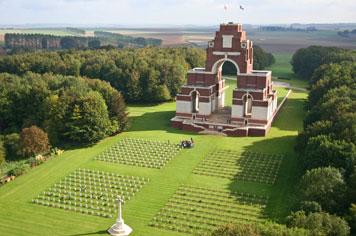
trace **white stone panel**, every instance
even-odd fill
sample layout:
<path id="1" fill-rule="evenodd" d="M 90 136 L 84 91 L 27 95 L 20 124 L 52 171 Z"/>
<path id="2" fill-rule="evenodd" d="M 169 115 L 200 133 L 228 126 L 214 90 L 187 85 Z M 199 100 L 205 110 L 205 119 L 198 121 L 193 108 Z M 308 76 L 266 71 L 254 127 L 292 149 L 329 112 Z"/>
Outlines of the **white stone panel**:
<path id="1" fill-rule="evenodd" d="M 223 93 L 219 96 L 218 101 L 218 107 L 220 108 L 224 107 L 225 103 L 225 92 L 221 92 Z"/>
<path id="2" fill-rule="evenodd" d="M 192 106 L 190 101 L 176 101 L 176 112 L 179 113 L 191 113 L 192 111 L 192 107 L 190 106 Z"/>
<path id="3" fill-rule="evenodd" d="M 215 96 L 212 96 L 211 103 L 211 110 L 213 113 L 216 109 L 216 101 Z"/>
<path id="4" fill-rule="evenodd" d="M 223 48 L 232 48 L 232 43 L 233 35 L 225 35 L 221 36 L 223 37 Z"/>
<path id="5" fill-rule="evenodd" d="M 264 120 L 268 120 L 268 107 L 263 107 L 253 106 L 252 109 L 252 119 Z"/>
<path id="6" fill-rule="evenodd" d="M 232 105 L 232 112 L 231 114 L 233 118 L 242 118 L 243 116 L 243 106 L 241 105 Z"/>
<path id="7" fill-rule="evenodd" d="M 211 105 L 210 101 L 209 103 L 204 103 L 200 102 L 199 105 L 199 114 L 204 115 L 211 115 L 212 111 L 211 110 Z"/>

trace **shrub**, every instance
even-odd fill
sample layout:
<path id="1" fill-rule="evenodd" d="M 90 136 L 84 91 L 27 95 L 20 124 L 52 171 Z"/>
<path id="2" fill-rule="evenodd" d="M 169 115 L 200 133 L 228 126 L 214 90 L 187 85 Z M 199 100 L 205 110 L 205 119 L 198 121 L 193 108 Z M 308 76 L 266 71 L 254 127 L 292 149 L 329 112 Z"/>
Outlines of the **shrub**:
<path id="1" fill-rule="evenodd" d="M 343 197 L 345 197 L 345 193 L 346 185 L 340 172 L 338 169 L 330 167 L 324 167 L 322 168 L 317 168 L 306 172 L 302 178 L 300 183 L 300 187 L 302 195 L 302 199 L 306 201 L 315 201 L 321 205 L 322 209 L 327 210 L 331 212 L 336 212 L 344 207 Z"/>
<path id="2" fill-rule="evenodd" d="M 317 212 L 321 212 L 322 210 L 322 209 L 319 203 L 318 203 L 314 201 L 305 201 L 301 202 L 300 206 L 300 210 L 301 210 L 307 213 L 307 214 Z"/>
<path id="3" fill-rule="evenodd" d="M 15 133 L 14 133 L 4 136 L 4 140 L 3 143 L 5 148 L 6 154 L 6 160 L 13 160 L 17 159 L 22 156 L 21 155 L 19 143 L 20 138 L 19 134 Z"/>
<path id="4" fill-rule="evenodd" d="M 310 234 L 307 230 L 299 228 L 288 228 L 284 225 L 278 224 L 271 222 L 267 222 L 263 224 L 238 224 L 232 223 L 220 226 L 214 230 L 210 233 L 206 234 L 206 236 L 306 236 Z"/>
<path id="5" fill-rule="evenodd" d="M 226 224 L 212 231 L 213 232 L 209 235 L 212 236 L 260 236 L 259 230 L 254 226 L 253 225 L 241 224 Z"/>
<path id="6" fill-rule="evenodd" d="M 22 161 L 20 162 L 15 163 L 13 167 L 8 171 L 8 175 L 11 176 L 19 176 L 26 173 L 30 168 L 29 164 L 26 163 Z"/>
<path id="7" fill-rule="evenodd" d="M 4 145 L 2 141 L 0 139 L 0 165 L 5 161 L 6 157 L 6 153 Z"/>
<path id="8" fill-rule="evenodd" d="M 46 153 L 49 151 L 49 142 L 47 133 L 45 132 L 41 129 L 36 126 L 31 126 L 31 127 L 23 129 L 20 134 L 20 145 L 22 154 L 27 157 Z"/>
<path id="9" fill-rule="evenodd" d="M 287 219 L 287 225 L 290 227 L 298 227 L 307 229 L 311 231 L 312 235 L 338 236 L 346 236 L 350 234 L 350 228 L 345 220 L 339 217 L 322 212 L 318 213 L 311 213 L 307 216 L 304 211 L 299 211 L 291 214 Z"/>

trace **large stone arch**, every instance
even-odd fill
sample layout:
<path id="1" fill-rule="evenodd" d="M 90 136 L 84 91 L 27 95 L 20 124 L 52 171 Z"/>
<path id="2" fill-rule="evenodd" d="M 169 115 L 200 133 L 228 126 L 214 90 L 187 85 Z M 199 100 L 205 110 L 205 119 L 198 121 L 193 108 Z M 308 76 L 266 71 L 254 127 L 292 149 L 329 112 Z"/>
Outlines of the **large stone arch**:
<path id="1" fill-rule="evenodd" d="M 222 58 L 224 59 L 217 60 L 212 67 L 212 71 L 210 71 L 214 74 L 217 74 L 219 70 L 223 65 L 226 61 L 232 62 L 231 63 L 235 66 L 237 73 L 237 75 L 240 74 L 240 69 L 236 61 L 233 60 L 228 58 Z"/>

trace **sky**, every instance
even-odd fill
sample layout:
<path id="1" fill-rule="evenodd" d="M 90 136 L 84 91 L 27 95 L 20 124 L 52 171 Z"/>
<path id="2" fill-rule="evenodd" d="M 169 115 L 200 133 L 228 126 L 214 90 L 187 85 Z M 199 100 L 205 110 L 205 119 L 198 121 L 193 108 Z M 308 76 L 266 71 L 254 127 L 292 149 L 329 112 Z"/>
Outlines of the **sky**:
<path id="1" fill-rule="evenodd" d="M 246 24 L 278 24 L 301 23 L 356 23 L 356 0 L 0 0 L 0 25 L 48 24 L 79 25 L 125 25 L 129 26 L 200 25 L 214 25 L 229 21 L 238 22 Z M 240 4 L 245 10 L 240 10 Z M 223 10 L 226 4 L 227 10 Z"/>

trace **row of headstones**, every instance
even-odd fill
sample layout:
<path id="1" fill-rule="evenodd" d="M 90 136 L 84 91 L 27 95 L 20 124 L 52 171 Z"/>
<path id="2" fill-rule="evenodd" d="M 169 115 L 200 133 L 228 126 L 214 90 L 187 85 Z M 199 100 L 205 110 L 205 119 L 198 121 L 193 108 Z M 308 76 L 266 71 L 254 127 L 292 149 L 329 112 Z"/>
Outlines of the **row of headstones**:
<path id="1" fill-rule="evenodd" d="M 223 171 L 208 171 L 199 169 L 195 169 L 192 173 L 200 175 L 213 176 L 220 177 L 230 179 L 237 179 L 243 181 L 249 181 L 261 183 L 271 184 L 275 183 L 275 182 L 277 178 L 277 174 L 275 172 L 273 175 L 267 176 L 261 176 L 257 173 L 253 175 L 251 175 L 251 173 L 238 174 L 231 172 L 232 173 L 227 173 Z"/>
<path id="2" fill-rule="evenodd" d="M 217 215 L 224 212 L 227 218 L 231 217 L 231 214 L 242 215 L 259 218 L 258 217 L 262 214 L 262 208 L 258 208 L 254 209 L 241 207 L 242 206 L 237 207 L 232 205 L 231 206 L 227 208 L 223 208 L 215 206 L 212 206 L 208 204 L 203 204 L 198 202 L 192 202 L 188 200 L 184 201 L 171 199 L 165 206 L 166 209 L 172 209 L 173 212 L 178 211 L 178 208 L 179 209 L 191 212 L 202 212 L 208 214 L 212 214 Z"/>
<path id="3" fill-rule="evenodd" d="M 69 205 L 60 204 L 52 202 L 38 200 L 36 199 L 35 199 L 31 201 L 33 202 L 33 203 L 45 206 L 62 209 L 81 213 L 90 215 L 103 217 L 107 218 L 111 218 L 113 217 L 112 214 L 103 212 L 96 211 L 85 208 L 68 206 Z"/>
<path id="4" fill-rule="evenodd" d="M 237 191 L 232 191 L 234 192 L 222 190 L 218 190 L 202 187 L 196 187 L 187 185 L 183 185 L 178 188 L 178 191 L 184 191 L 190 193 L 197 193 L 202 195 L 211 196 L 222 196 L 228 198 L 233 198 L 240 197 L 244 198 L 245 197 L 249 199 L 253 199 L 259 201 L 267 201 L 269 200 L 269 196 L 256 195 L 256 194 Z"/>
<path id="5" fill-rule="evenodd" d="M 258 204 L 265 204 L 269 201 L 267 199 L 261 198 L 256 198 L 249 196 L 231 196 L 233 195 L 227 196 L 216 195 L 209 193 L 196 193 L 176 192 L 176 195 L 179 196 L 186 196 L 199 197 L 204 196 L 203 199 L 206 198 L 219 200 L 223 200 L 227 201 L 234 202 L 242 204 L 246 203 L 251 204 L 249 203 Z"/>

